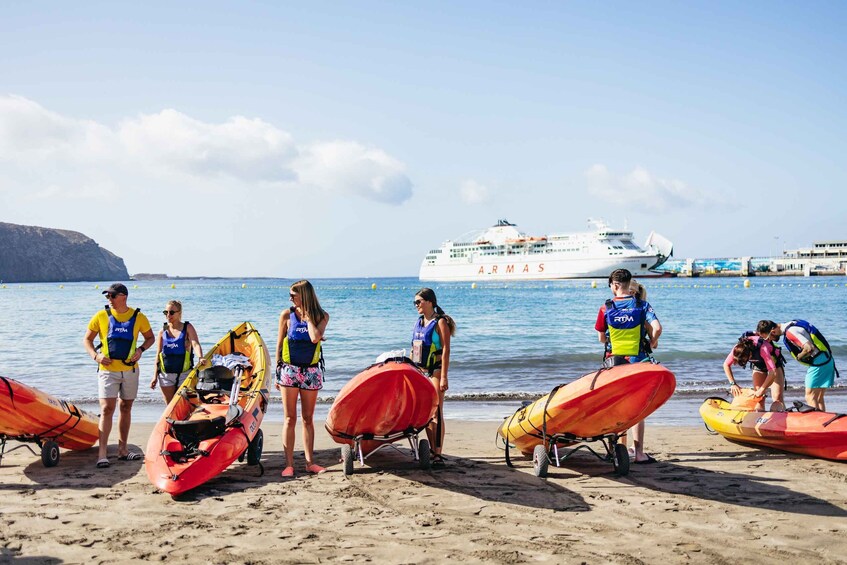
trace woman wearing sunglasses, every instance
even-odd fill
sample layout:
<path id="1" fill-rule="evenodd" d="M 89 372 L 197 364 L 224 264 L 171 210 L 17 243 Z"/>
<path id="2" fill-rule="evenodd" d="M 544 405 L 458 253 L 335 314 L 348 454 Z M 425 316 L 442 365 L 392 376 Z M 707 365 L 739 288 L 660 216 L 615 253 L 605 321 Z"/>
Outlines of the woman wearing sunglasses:
<path id="1" fill-rule="evenodd" d="M 282 394 L 284 413 L 282 438 L 286 461 L 286 465 L 280 476 L 286 478 L 294 477 L 294 451 L 297 416 L 297 401 L 299 397 L 302 413 L 304 454 L 306 461 L 306 471 L 312 474 L 322 473 L 326 470 L 315 462 L 313 457 L 315 436 L 313 418 L 318 392 L 323 387 L 323 360 L 321 344 L 330 315 L 322 309 L 310 281 L 302 280 L 291 285 L 289 295 L 292 306 L 280 313 L 276 352 L 277 366 L 275 384 Z"/>
<path id="2" fill-rule="evenodd" d="M 448 372 L 450 356 L 450 340 L 455 331 L 455 322 L 438 306 L 435 292 L 428 288 L 423 288 L 415 295 L 414 304 L 419 315 L 413 330 L 412 341 L 412 360 L 426 371 L 439 394 L 439 404 L 435 417 L 426 430 L 432 450 L 432 465 L 436 467 L 444 467 L 444 460 L 441 454 L 445 432 L 443 413 L 444 394 L 448 389 Z"/>
<path id="3" fill-rule="evenodd" d="M 157 355 L 157 362 L 154 376 L 150 383 L 150 388 L 154 390 L 158 382 L 166 403 L 169 404 L 175 393 L 176 389 L 180 387 L 194 366 L 194 358 L 198 359 L 197 367 L 202 366 L 205 362 L 202 350 L 195 328 L 187 321 L 181 322 L 182 305 L 179 301 L 170 300 L 163 311 L 166 320 L 156 339 Z"/>

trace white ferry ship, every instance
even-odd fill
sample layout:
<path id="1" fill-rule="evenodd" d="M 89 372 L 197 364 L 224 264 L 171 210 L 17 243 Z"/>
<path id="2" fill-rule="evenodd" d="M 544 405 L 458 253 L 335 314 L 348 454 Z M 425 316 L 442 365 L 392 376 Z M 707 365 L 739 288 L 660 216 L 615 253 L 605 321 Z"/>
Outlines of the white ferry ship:
<path id="1" fill-rule="evenodd" d="M 454 241 L 449 239 L 440 248 L 429 251 L 421 264 L 419 276 L 421 281 L 543 280 L 585 278 L 605 278 L 616 268 L 626 268 L 638 277 L 661 276 L 654 270 L 672 256 L 672 243 L 660 235 L 652 231 L 643 248 L 633 242 L 633 232 L 610 229 L 602 220 L 588 220 L 594 230 L 588 232 L 565 234 L 553 234 L 537 237 L 527 235 L 506 220 L 500 220 L 493 227 L 468 233 Z"/>

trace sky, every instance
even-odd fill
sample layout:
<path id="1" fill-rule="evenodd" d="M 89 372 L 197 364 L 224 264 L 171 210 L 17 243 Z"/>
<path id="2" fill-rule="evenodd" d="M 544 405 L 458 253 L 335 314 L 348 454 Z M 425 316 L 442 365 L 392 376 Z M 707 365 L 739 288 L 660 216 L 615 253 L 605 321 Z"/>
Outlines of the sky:
<path id="1" fill-rule="evenodd" d="M 628 227 L 642 243 L 653 229 L 674 242 L 676 258 L 768 255 L 830 239 L 845 239 L 847 124 L 847 2 L 387 2 L 317 2 L 5 2 L 0 9 L 0 221 L 81 231 L 125 260 L 129 272 L 186 276 L 363 277 L 416 275 L 424 254 L 446 240 L 506 218 L 531 235 L 587 230 L 587 218 L 604 218 L 612 227 Z"/>

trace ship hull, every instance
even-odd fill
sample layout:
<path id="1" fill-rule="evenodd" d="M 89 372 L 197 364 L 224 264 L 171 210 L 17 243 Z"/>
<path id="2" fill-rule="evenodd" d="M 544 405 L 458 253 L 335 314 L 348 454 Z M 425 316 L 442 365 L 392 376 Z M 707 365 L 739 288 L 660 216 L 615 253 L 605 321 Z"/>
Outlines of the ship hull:
<path id="1" fill-rule="evenodd" d="M 631 257 L 572 258 L 556 259 L 548 256 L 541 258 L 516 256 L 443 264 L 422 264 L 419 274 L 420 281 L 515 281 L 595 278 L 606 278 L 613 270 L 621 268 L 628 269 L 636 277 L 656 277 L 662 274 L 649 270 L 660 262 L 660 257 L 655 255 Z"/>

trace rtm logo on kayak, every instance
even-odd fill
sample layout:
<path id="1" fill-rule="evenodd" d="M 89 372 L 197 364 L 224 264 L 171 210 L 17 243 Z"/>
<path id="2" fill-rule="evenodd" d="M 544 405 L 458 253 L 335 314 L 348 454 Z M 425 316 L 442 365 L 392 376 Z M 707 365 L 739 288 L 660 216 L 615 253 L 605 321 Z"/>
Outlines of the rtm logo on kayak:
<path id="1" fill-rule="evenodd" d="M 770 417 L 760 417 L 756 420 L 756 424 L 762 424 L 767 423 L 770 419 Z"/>
<path id="2" fill-rule="evenodd" d="M 634 322 L 635 318 L 633 316 L 629 315 L 618 315 L 613 317 L 613 321 L 618 322 L 623 322 L 625 323 L 630 322 Z"/>

